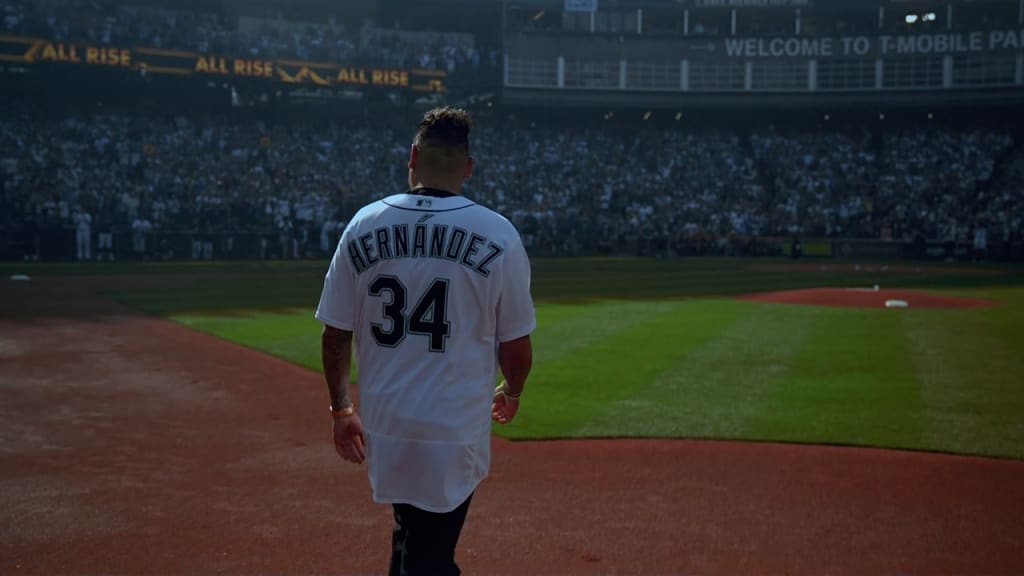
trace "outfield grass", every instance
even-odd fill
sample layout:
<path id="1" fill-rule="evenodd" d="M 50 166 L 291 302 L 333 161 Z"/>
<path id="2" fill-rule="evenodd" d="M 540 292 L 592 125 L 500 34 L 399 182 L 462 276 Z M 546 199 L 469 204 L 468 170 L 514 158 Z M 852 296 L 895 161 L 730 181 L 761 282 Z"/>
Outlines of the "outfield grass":
<path id="1" fill-rule="evenodd" d="M 1024 458 L 1024 284 L 1019 268 L 1004 269 L 999 276 L 964 276 L 952 274 L 822 272 L 811 265 L 806 272 L 751 272 L 746 261 L 693 260 L 677 261 L 539 261 L 534 270 L 539 326 L 534 336 L 535 366 L 519 418 L 512 426 L 495 428 L 497 434 L 516 439 L 579 437 L 648 437 L 705 438 L 875 446 Z M 317 267 L 281 269 L 282 280 L 255 285 L 239 306 L 218 291 L 246 276 L 237 272 L 203 281 L 201 275 L 189 274 L 198 284 L 119 294 L 122 300 L 169 316 L 186 325 L 319 370 L 319 325 L 312 317 L 323 272 Z M 932 287 L 935 291 L 998 300 L 1000 308 L 972 310 L 855 310 L 761 304 L 730 299 L 731 294 L 814 286 L 865 286 L 879 283 L 888 287 Z M 265 310 L 225 314 L 223 310 L 247 307 Z M 280 309 L 297 304 L 299 291 L 303 305 L 298 309 Z"/>
<path id="2" fill-rule="evenodd" d="M 538 329 L 534 335 L 535 367 L 516 423 L 495 429 L 499 435 L 516 439 L 579 437 L 648 437 L 705 438 L 861 445 L 1024 458 L 1024 278 L 1022 266 L 972 266 L 978 274 L 962 274 L 959 266 L 938 265 L 918 272 L 914 268 L 853 270 L 834 261 L 812 262 L 796 271 L 751 270 L 752 266 L 789 263 L 733 259 L 607 260 L 536 260 L 533 291 L 538 307 Z M 100 276 L 99 289 L 121 303 L 150 314 L 170 317 L 185 325 L 319 371 L 319 325 L 312 316 L 322 285 L 326 262 L 58 265 L 0 264 L 3 274 Z M 1000 308 L 969 310 L 856 310 L 762 304 L 731 299 L 736 294 L 821 286 L 913 287 L 996 300 Z"/>
<path id="3" fill-rule="evenodd" d="M 880 271 L 881 263 L 865 263 L 864 271 L 852 271 L 848 262 L 826 260 L 805 262 L 802 271 L 755 271 L 750 268 L 776 264 L 789 265 L 790 261 L 739 259 L 578 259 L 540 259 L 533 262 L 533 293 L 538 302 L 577 302 L 598 299 L 654 299 L 723 296 L 774 290 L 831 286 L 923 287 L 945 289 L 983 289 L 996 286 L 1024 287 L 1024 266 L 930 264 L 921 272 L 912 271 L 914 264 L 901 263 L 901 270 Z M 97 276 L 111 280 L 108 294 L 122 303 L 150 314 L 164 316 L 198 311 L 263 310 L 294 308 L 312 309 L 318 301 L 327 261 L 299 261 L 295 262 L 163 263 L 146 264 L 126 263 L 48 264 L 0 263 L 0 275 L 26 273 L 35 276 Z M 959 272 L 965 267 L 986 274 L 966 275 Z"/>

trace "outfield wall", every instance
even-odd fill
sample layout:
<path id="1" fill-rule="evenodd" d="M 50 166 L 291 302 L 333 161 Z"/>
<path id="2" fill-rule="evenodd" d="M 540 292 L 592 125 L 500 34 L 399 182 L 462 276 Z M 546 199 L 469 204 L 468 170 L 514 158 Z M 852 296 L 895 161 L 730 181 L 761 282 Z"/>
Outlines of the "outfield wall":
<path id="1" fill-rule="evenodd" d="M 970 241 L 918 241 L 842 238 L 801 238 L 799 256 L 794 256 L 793 237 L 644 239 L 640 236 L 616 241 L 608 240 L 596 247 L 534 244 L 526 246 L 533 257 L 632 256 L 645 257 L 798 257 L 807 259 L 942 260 L 971 260 L 977 257 Z M 329 257 L 339 239 L 336 235 L 326 239 L 325 245 L 318 233 L 311 229 L 290 234 L 250 233 L 225 234 L 182 231 L 144 234 L 144 243 L 136 244 L 136 235 L 127 229 L 112 232 L 112 254 L 115 260 L 151 260 L 160 261 L 317 259 Z M 59 227 L 48 229 L 0 230 L 0 260 L 72 261 L 78 259 L 75 229 Z M 1024 261 L 1024 240 L 1015 239 L 1008 242 L 992 241 L 981 255 L 982 259 L 997 261 Z M 91 234 L 91 259 L 96 260 L 101 252 L 97 232 Z"/>

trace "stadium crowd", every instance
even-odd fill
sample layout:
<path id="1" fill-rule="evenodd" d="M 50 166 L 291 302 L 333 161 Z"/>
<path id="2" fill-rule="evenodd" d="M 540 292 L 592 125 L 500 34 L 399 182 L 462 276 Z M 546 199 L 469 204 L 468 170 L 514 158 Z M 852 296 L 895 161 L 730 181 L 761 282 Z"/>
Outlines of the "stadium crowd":
<path id="1" fill-rule="evenodd" d="M 74 41 L 122 47 L 138 46 L 199 52 L 203 54 L 260 58 L 282 58 L 306 61 L 341 63 L 353 65 L 435 69 L 450 73 L 497 69 L 498 55 L 495 49 L 482 50 L 477 47 L 472 36 L 461 34 L 407 31 L 375 28 L 367 23 L 358 31 L 335 22 L 288 22 L 282 19 L 254 19 L 250 26 L 230 25 L 214 12 L 198 12 L 104 1 L 68 0 L 1 0 L 0 7 L 3 16 L 2 29 L 4 34 L 37 37 L 62 42 Z"/>
<path id="2" fill-rule="evenodd" d="M 568 254 L 621 250 L 684 253 L 690 246 L 741 246 L 749 237 L 812 236 L 970 241 L 981 229 L 992 240 L 1019 239 L 1024 225 L 1024 154 L 1005 130 L 920 129 L 878 134 L 853 131 L 788 132 L 768 129 L 749 134 L 721 131 L 693 131 L 672 127 L 564 127 L 507 122 L 499 128 L 482 122 L 473 133 L 477 171 L 464 193 L 508 216 L 520 229 L 529 248 L 540 253 Z M 45 120 L 26 114 L 0 118 L 0 197 L 6 230 L 21 226 L 89 230 L 89 235 L 132 230 L 136 254 L 151 253 L 157 249 L 144 243 L 150 231 L 187 233 L 194 237 L 192 257 L 229 256 L 232 235 L 257 234 L 276 238 L 260 254 L 290 257 L 330 250 L 353 211 L 365 202 L 406 189 L 405 165 L 411 133 L 363 121 L 280 125 L 197 121 L 179 117 L 167 121 L 120 114 Z"/>

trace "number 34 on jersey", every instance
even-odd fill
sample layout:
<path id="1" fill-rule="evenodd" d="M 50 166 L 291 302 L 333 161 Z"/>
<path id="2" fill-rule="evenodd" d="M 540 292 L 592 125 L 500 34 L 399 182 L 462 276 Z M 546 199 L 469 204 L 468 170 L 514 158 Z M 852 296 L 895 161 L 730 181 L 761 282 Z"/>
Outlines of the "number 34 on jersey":
<path id="1" fill-rule="evenodd" d="M 437 353 L 445 353 L 445 344 L 451 332 L 451 326 L 447 318 L 447 307 L 449 280 L 444 278 L 437 278 L 419 298 L 411 313 L 407 314 L 408 290 L 395 275 L 378 275 L 369 285 L 369 295 L 383 299 L 383 315 L 390 325 L 386 327 L 381 323 L 371 322 L 371 333 L 377 345 L 394 348 L 400 345 L 408 334 L 427 336 L 429 340 L 429 351 Z"/>

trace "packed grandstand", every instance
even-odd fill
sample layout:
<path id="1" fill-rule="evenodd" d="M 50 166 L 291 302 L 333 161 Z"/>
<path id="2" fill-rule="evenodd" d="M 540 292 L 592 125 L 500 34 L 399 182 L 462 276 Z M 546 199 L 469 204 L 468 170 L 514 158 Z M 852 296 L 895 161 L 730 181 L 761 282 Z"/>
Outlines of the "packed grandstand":
<path id="1" fill-rule="evenodd" d="M 758 238 L 854 238 L 903 242 L 1020 244 L 1024 226 L 1024 136 L 1017 125 L 967 107 L 904 110 L 886 117 L 876 102 L 837 111 L 766 112 L 750 123 L 722 111 L 645 110 L 625 96 L 616 111 L 581 106 L 571 114 L 545 112 L 543 100 L 526 107 L 504 105 L 500 98 L 462 100 L 478 118 L 472 137 L 476 171 L 464 193 L 506 215 L 520 230 L 530 252 L 547 255 L 615 253 L 653 254 L 754 253 Z M 167 85 L 138 89 L 138 105 L 121 93 L 118 106 L 97 101 L 67 107 L 35 97 L 62 85 L 52 76 L 4 82 L 5 111 L 0 114 L 0 228 L 9 258 L 158 258 L 307 257 L 329 253 L 353 210 L 370 200 L 405 190 L 411 127 L 425 104 L 417 101 L 385 102 L 388 95 L 369 91 L 358 106 L 279 103 L 238 112 L 237 103 L 198 109 L 188 104 L 154 110 L 141 104 Z M 225 17 L 226 10 L 176 9 L 157 3 L 4 0 L 4 33 L 17 38 L 42 38 L 66 48 L 77 42 L 100 46 L 148 46 L 162 50 L 437 71 L 468 76 L 501 66 L 498 47 L 460 29 L 429 31 L 382 27 L 370 20 L 289 23 L 278 16 Z M 174 90 L 198 100 L 212 88 L 191 84 Z M 308 114 L 280 112 L 305 105 L 317 108 Z M 90 242 L 81 250 L 83 229 Z"/>
<path id="2" fill-rule="evenodd" d="M 264 58 L 284 58 L 315 62 L 339 62 L 433 69 L 454 72 L 461 68 L 478 72 L 482 66 L 497 66 L 497 53 L 495 48 L 480 50 L 471 36 L 455 33 L 403 34 L 401 30 L 375 28 L 370 21 L 356 23 L 303 21 L 289 23 L 280 17 L 280 10 L 242 18 L 246 25 L 228 26 L 217 3 L 200 4 L 189 10 L 173 4 L 97 2 L 77 0 L 4 0 L 3 5 L 3 34 L 42 38 L 59 42 L 88 42 L 103 46 L 144 46 L 160 49 Z"/>

